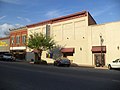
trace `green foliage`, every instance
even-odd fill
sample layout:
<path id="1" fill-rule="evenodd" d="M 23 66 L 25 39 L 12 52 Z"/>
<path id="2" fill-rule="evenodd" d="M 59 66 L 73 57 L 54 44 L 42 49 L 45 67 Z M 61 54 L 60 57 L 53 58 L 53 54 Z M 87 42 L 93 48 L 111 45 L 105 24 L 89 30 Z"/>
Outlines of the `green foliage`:
<path id="1" fill-rule="evenodd" d="M 36 33 L 32 35 L 30 35 L 28 42 L 28 47 L 34 49 L 40 50 L 44 50 L 49 49 L 53 47 L 54 44 L 55 46 L 55 44 L 54 40 L 50 37 L 45 37 L 47 36 L 41 33 Z"/>
<path id="2" fill-rule="evenodd" d="M 29 48 L 37 50 L 37 52 L 34 52 L 35 56 L 35 64 L 41 64 L 41 59 L 42 51 L 45 50 L 53 48 L 53 44 L 54 46 L 55 44 L 54 40 L 50 37 L 49 36 L 45 37 L 47 36 L 41 33 L 35 33 L 31 35 L 30 36 L 28 40 L 28 46 Z"/>

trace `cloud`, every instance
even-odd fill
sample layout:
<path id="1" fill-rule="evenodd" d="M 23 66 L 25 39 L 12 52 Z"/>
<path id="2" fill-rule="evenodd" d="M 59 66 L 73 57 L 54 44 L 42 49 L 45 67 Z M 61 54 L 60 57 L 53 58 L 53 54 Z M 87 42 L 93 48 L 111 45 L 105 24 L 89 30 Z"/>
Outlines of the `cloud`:
<path id="1" fill-rule="evenodd" d="M 54 18 L 67 15 L 70 14 L 72 14 L 70 13 L 74 11 L 73 10 L 64 8 L 60 9 L 53 10 L 46 12 L 45 16 L 47 16 L 47 18 Z"/>
<path id="2" fill-rule="evenodd" d="M 23 21 L 30 22 L 31 22 L 31 20 L 27 18 L 20 17 L 18 16 L 17 18 Z"/>
<path id="3" fill-rule="evenodd" d="M 102 8 L 99 10 L 93 12 L 93 16 L 95 17 L 103 14 L 110 10 L 116 6 L 118 5 L 115 4 L 113 5 L 105 6 L 104 9 Z"/>
<path id="4" fill-rule="evenodd" d="M 7 16 L 1 16 L 0 19 L 1 20 Z"/>
<path id="5" fill-rule="evenodd" d="M 0 0 L 1 2 L 13 4 L 20 4 L 20 0 Z"/>
<path id="6" fill-rule="evenodd" d="M 13 24 L 14 28 L 22 27 L 24 25 L 18 24 L 14 24 L 14 26 Z"/>
<path id="7" fill-rule="evenodd" d="M 9 32 L 9 29 L 18 28 L 18 27 L 22 27 L 24 25 L 17 24 L 11 25 L 13 24 L 3 23 L 5 24 L 1 24 L 0 27 L 0 37 L 5 37 L 5 35 L 6 37 L 5 32 Z"/>
<path id="8" fill-rule="evenodd" d="M 31 20 L 27 18 L 23 18 L 28 22 L 31 22 Z"/>
<path id="9" fill-rule="evenodd" d="M 53 18 L 61 16 L 63 14 L 59 11 L 61 10 L 51 10 L 53 11 L 48 11 L 45 15 L 49 18 Z"/>

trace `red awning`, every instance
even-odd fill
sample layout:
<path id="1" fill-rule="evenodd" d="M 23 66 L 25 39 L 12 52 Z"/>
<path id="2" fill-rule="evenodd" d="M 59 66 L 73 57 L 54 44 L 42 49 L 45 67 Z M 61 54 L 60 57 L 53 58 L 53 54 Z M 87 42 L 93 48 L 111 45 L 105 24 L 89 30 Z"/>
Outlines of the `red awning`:
<path id="1" fill-rule="evenodd" d="M 36 49 L 35 48 L 32 52 L 36 53 L 40 52 Z"/>
<path id="2" fill-rule="evenodd" d="M 74 52 L 74 48 L 62 48 L 61 51 L 62 53 L 73 52 Z"/>
<path id="3" fill-rule="evenodd" d="M 92 46 L 92 51 L 91 49 L 92 53 L 101 53 L 101 51 L 104 53 L 106 53 L 106 46 Z"/>

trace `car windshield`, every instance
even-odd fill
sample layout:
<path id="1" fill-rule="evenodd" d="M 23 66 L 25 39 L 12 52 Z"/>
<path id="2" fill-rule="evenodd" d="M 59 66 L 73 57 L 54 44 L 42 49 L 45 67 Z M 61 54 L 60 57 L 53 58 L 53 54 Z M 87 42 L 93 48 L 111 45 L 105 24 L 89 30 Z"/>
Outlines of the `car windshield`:
<path id="1" fill-rule="evenodd" d="M 117 60 L 113 61 L 114 62 L 118 62 L 120 59 L 115 59 Z"/>

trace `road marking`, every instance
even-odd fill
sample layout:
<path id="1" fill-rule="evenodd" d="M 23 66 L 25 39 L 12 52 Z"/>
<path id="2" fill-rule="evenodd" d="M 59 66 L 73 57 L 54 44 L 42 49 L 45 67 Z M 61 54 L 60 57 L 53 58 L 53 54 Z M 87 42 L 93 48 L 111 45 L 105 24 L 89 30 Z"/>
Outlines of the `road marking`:
<path id="1" fill-rule="evenodd" d="M 119 82 L 120 84 L 120 80 L 111 80 L 114 82 Z"/>

